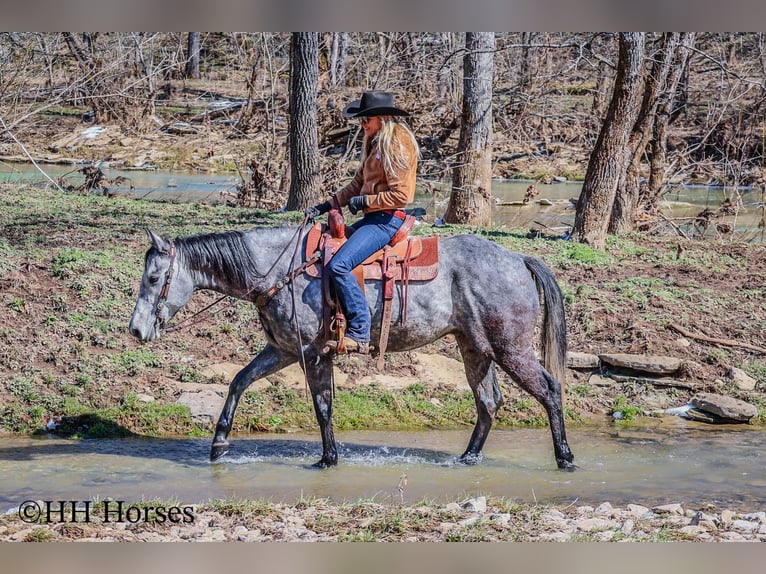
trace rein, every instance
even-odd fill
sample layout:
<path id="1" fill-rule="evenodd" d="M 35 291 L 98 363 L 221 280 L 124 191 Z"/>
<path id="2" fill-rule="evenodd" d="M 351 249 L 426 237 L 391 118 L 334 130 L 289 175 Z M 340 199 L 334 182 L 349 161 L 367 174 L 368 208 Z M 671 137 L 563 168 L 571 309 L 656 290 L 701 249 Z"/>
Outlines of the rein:
<path id="1" fill-rule="evenodd" d="M 258 295 L 254 302 L 257 307 L 265 306 L 281 290 L 309 267 L 320 260 L 320 255 L 318 251 L 311 258 L 279 280 L 265 292 Z M 198 324 L 202 319 L 198 317 L 230 296 L 225 294 L 220 297 L 196 313 L 172 326 L 165 329 L 166 334 Z M 173 266 L 176 254 L 175 245 L 171 243 L 170 253 L 171 261 L 167 276 L 159 297 L 155 314 L 158 320 L 162 322 L 160 318 L 160 313 L 166 301 L 173 275 Z M 310 218 L 306 216 L 296 232 L 280 253 L 270 268 L 262 277 L 267 277 L 274 269 L 297 236 L 297 242 L 292 260 L 293 262 L 301 241 L 304 228 Z M 255 288 L 251 288 L 244 294 L 244 298 L 251 294 Z"/>

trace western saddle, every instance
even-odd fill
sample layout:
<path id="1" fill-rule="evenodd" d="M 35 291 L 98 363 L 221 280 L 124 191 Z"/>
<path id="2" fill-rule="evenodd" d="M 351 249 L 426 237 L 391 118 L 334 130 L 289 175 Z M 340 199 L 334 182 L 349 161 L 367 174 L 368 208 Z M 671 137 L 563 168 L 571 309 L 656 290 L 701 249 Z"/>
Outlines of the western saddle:
<path id="1" fill-rule="evenodd" d="M 408 235 L 415 221 L 414 216 L 406 215 L 402 225 L 389 244 L 369 257 L 352 271 L 364 293 L 366 281 L 382 281 L 383 305 L 378 353 L 377 369 L 382 371 L 384 367 L 384 354 L 387 346 L 392 316 L 392 304 L 397 281 L 400 287 L 399 291 L 401 313 L 398 319 L 402 324 L 406 324 L 409 281 L 428 281 L 434 279 L 438 272 L 438 236 L 424 238 Z M 314 223 L 307 236 L 305 258 L 307 262 L 315 259 L 314 263 L 307 266 L 305 270 L 308 276 L 322 279 L 324 336 L 327 341 L 334 340 L 342 343 L 346 327 L 346 321 L 339 300 L 334 296 L 328 273 L 324 273 L 324 269 L 334 254 L 341 248 L 353 231 L 351 227 L 346 226 L 341 211 L 337 209 L 331 209 L 328 218 L 328 224 Z M 330 352 L 330 347 L 326 346 L 323 352 Z"/>

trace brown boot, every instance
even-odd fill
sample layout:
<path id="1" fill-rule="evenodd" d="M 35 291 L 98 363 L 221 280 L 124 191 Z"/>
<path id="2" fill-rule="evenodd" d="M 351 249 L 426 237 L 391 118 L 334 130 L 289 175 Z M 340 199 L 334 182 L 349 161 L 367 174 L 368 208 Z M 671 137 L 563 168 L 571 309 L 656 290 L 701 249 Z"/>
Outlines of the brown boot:
<path id="1" fill-rule="evenodd" d="M 323 348 L 323 354 L 329 354 L 331 353 L 342 354 L 356 353 L 361 354 L 369 354 L 370 350 L 369 342 L 359 342 L 344 336 L 342 340 L 343 341 L 327 340 Z"/>

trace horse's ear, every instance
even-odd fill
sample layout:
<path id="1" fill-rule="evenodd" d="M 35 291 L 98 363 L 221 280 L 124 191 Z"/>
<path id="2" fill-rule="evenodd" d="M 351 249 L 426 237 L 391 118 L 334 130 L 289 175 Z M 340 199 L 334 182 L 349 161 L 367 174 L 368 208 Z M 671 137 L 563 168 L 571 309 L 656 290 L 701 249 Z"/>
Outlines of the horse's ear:
<path id="1" fill-rule="evenodd" d="M 170 253 L 170 248 L 171 246 L 169 241 L 152 230 L 148 228 L 144 228 L 152 245 L 156 250 L 162 254 L 166 254 Z"/>

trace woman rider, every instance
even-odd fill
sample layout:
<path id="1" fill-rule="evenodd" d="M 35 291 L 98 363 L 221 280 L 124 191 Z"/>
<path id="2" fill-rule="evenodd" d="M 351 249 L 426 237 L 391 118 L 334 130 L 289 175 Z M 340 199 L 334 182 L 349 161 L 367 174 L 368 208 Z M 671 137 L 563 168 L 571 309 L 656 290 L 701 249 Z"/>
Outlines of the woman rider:
<path id="1" fill-rule="evenodd" d="M 364 217 L 352 225 L 354 232 L 333 257 L 328 266 L 329 273 L 346 314 L 347 330 L 341 342 L 327 342 L 339 353 L 369 353 L 371 321 L 370 311 L 364 293 L 351 271 L 371 255 L 388 244 L 403 222 L 405 215 L 402 210 L 414 199 L 419 147 L 412 131 L 401 118 L 409 113 L 396 107 L 392 93 L 377 90 L 365 92 L 360 99 L 352 102 L 342 111 L 346 118 L 359 118 L 364 132 L 362 162 L 351 182 L 337 192 L 335 197 L 341 207 L 347 206 L 352 214 L 363 211 Z M 308 216 L 315 217 L 331 210 L 330 200 L 305 210 Z"/>

